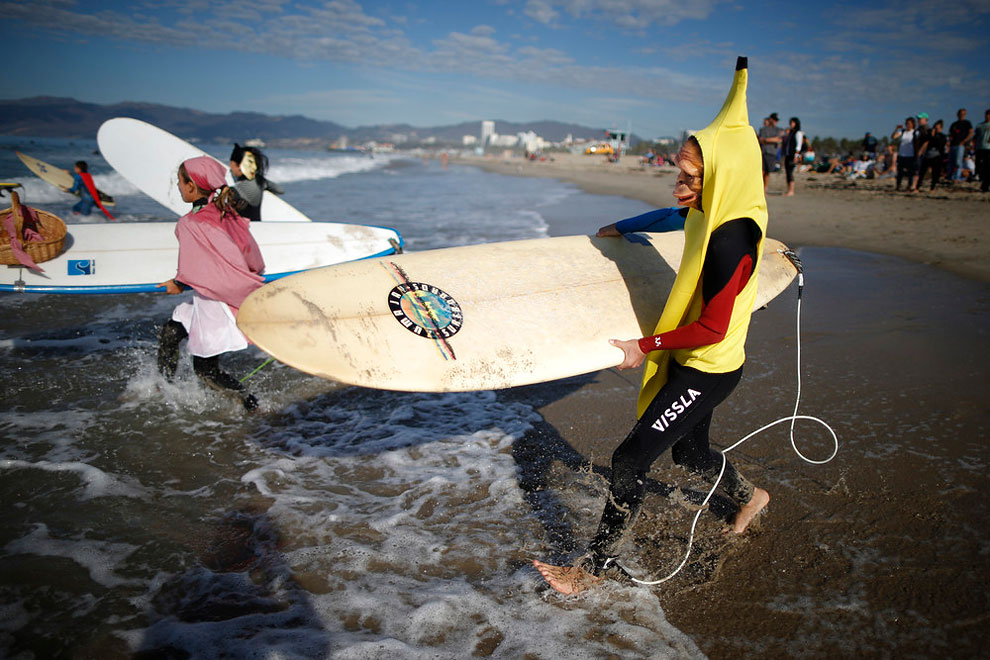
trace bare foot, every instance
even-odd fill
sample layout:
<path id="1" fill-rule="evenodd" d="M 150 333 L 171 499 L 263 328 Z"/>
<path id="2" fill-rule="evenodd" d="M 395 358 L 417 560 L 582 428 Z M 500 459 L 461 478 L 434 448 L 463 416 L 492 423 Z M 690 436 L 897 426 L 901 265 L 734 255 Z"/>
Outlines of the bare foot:
<path id="1" fill-rule="evenodd" d="M 603 578 L 592 575 L 579 566 L 556 566 L 533 560 L 534 565 L 552 588 L 561 593 L 567 595 L 576 594 L 602 582 Z"/>
<path id="2" fill-rule="evenodd" d="M 752 520 L 765 508 L 769 501 L 770 497 L 767 491 L 758 487 L 754 489 L 753 496 L 749 502 L 743 505 L 735 518 L 732 525 L 731 531 L 736 534 L 742 534 L 746 529 Z"/>
<path id="3" fill-rule="evenodd" d="M 786 197 L 794 196 L 796 194 L 793 192 L 787 192 L 782 195 Z"/>

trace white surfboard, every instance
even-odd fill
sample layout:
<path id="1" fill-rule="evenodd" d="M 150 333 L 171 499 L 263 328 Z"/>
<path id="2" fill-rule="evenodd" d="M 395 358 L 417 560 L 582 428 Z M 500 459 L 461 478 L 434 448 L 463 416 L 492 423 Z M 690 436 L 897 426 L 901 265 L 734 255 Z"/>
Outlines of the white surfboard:
<path id="1" fill-rule="evenodd" d="M 280 361 L 308 373 L 354 385 L 402 391 L 460 391 L 496 389 L 548 381 L 616 366 L 622 359 L 622 351 L 608 344 L 610 338 L 635 338 L 651 334 L 675 276 L 683 248 L 683 231 L 660 234 L 632 234 L 623 239 L 574 236 L 507 242 L 403 254 L 306 272 L 273 282 L 253 292 L 239 309 L 237 324 L 251 341 Z M 785 289 L 798 271 L 779 250 L 786 247 L 768 238 L 759 274 L 758 308 Z"/>
<path id="2" fill-rule="evenodd" d="M 73 294 L 97 294 L 163 291 L 154 285 L 175 276 L 179 246 L 174 235 L 176 222 L 150 222 L 145 223 L 95 224 L 69 224 L 65 250 L 57 257 L 39 264 L 45 271 L 40 273 L 21 266 L 0 266 L 0 291 Z M 260 248 L 266 264 L 265 279 L 270 280 L 304 270 L 375 256 L 384 256 L 396 252 L 390 240 L 401 247 L 402 237 L 393 229 L 347 224 L 310 222 L 302 223 L 274 223 L 252 222 L 250 229 Z"/>
<path id="3" fill-rule="evenodd" d="M 143 192 L 178 215 L 182 215 L 189 211 L 189 204 L 181 199 L 177 186 L 177 169 L 184 160 L 208 154 L 191 144 L 155 126 L 134 118 L 115 118 L 105 121 L 98 130 L 97 142 L 104 159 L 118 172 Z M 310 222 L 309 218 L 276 195 L 265 190 L 261 207 L 261 221 Z M 228 169 L 228 183 L 234 182 Z M 226 169 L 229 164 L 218 160 Z"/>

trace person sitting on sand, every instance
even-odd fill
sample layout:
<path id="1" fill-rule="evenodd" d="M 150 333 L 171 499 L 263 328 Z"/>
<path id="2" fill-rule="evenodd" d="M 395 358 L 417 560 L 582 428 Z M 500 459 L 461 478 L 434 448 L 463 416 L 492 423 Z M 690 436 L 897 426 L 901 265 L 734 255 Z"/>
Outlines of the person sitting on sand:
<path id="1" fill-rule="evenodd" d="M 874 174 L 874 168 L 875 164 L 873 160 L 870 160 L 868 153 L 864 152 L 859 159 L 854 162 L 846 178 L 852 180 L 860 178 L 873 178 Z"/>
<path id="2" fill-rule="evenodd" d="M 852 166 L 853 158 L 849 153 L 842 157 L 836 156 L 831 157 L 817 166 L 816 172 L 822 174 L 837 174 L 842 175 Z"/>
<path id="3" fill-rule="evenodd" d="M 619 369 L 635 368 L 647 362 L 637 406 L 638 422 L 612 455 L 609 493 L 596 534 L 586 555 L 573 566 L 557 566 L 534 560 L 534 565 L 551 587 L 564 594 L 576 593 L 602 581 L 627 531 L 631 529 L 639 513 L 645 493 L 646 476 L 653 462 L 669 448 L 675 464 L 686 466 L 712 484 L 718 478 L 723 456 L 709 448 L 709 429 L 714 408 L 731 394 L 741 377 L 745 342 L 757 288 L 757 274 L 767 222 L 767 209 L 762 183 L 761 149 L 747 116 L 746 99 L 747 70 L 745 58 L 739 58 L 732 88 L 717 118 L 683 145 L 678 162 L 680 170 L 673 192 L 678 204 L 688 208 L 683 257 L 654 336 L 629 340 L 609 340 L 625 354 Z M 730 531 L 742 534 L 756 515 L 765 508 L 770 498 L 766 490 L 752 486 L 728 461 L 719 484 L 740 507 Z"/>
<path id="4" fill-rule="evenodd" d="M 159 284 L 170 295 L 180 294 L 188 286 L 194 290 L 193 299 L 178 305 L 162 328 L 159 339 L 158 368 L 171 381 L 177 368 L 180 342 L 188 336 L 195 373 L 214 389 L 232 391 L 239 395 L 245 408 L 252 411 L 258 405 L 255 397 L 246 391 L 240 382 L 219 368 L 219 354 L 247 348 L 248 342 L 236 325 L 235 318 L 238 308 L 248 295 L 263 284 L 264 261 L 259 248 L 249 229 L 249 222 L 234 211 L 233 191 L 226 185 L 224 166 L 209 157 L 203 156 L 184 161 L 178 169 L 178 186 L 182 200 L 193 205 L 192 210 L 177 221 L 175 232 L 179 245 L 178 266 L 175 278 Z"/>

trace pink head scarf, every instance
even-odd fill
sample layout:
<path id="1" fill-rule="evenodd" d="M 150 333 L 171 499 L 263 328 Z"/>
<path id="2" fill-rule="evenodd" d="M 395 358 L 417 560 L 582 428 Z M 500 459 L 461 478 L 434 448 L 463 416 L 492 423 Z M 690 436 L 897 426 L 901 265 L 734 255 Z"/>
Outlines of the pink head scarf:
<path id="1" fill-rule="evenodd" d="M 190 180 L 203 190 L 215 192 L 227 185 L 225 174 L 227 170 L 219 162 L 207 156 L 201 156 L 184 161 L 183 165 Z"/>

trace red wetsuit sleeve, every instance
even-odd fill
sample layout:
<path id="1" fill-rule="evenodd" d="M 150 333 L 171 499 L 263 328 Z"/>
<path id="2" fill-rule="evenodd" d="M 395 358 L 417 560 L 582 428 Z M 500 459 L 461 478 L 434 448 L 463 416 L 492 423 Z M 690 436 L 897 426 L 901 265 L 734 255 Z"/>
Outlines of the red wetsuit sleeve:
<path id="1" fill-rule="evenodd" d="M 659 335 L 639 339 L 639 347 L 645 353 L 658 350 L 689 348 L 714 344 L 722 340 L 727 332 L 736 298 L 747 283 L 752 273 L 753 261 L 749 255 L 744 255 L 738 264 L 731 278 L 722 289 L 704 303 L 700 317 L 694 322 Z"/>

